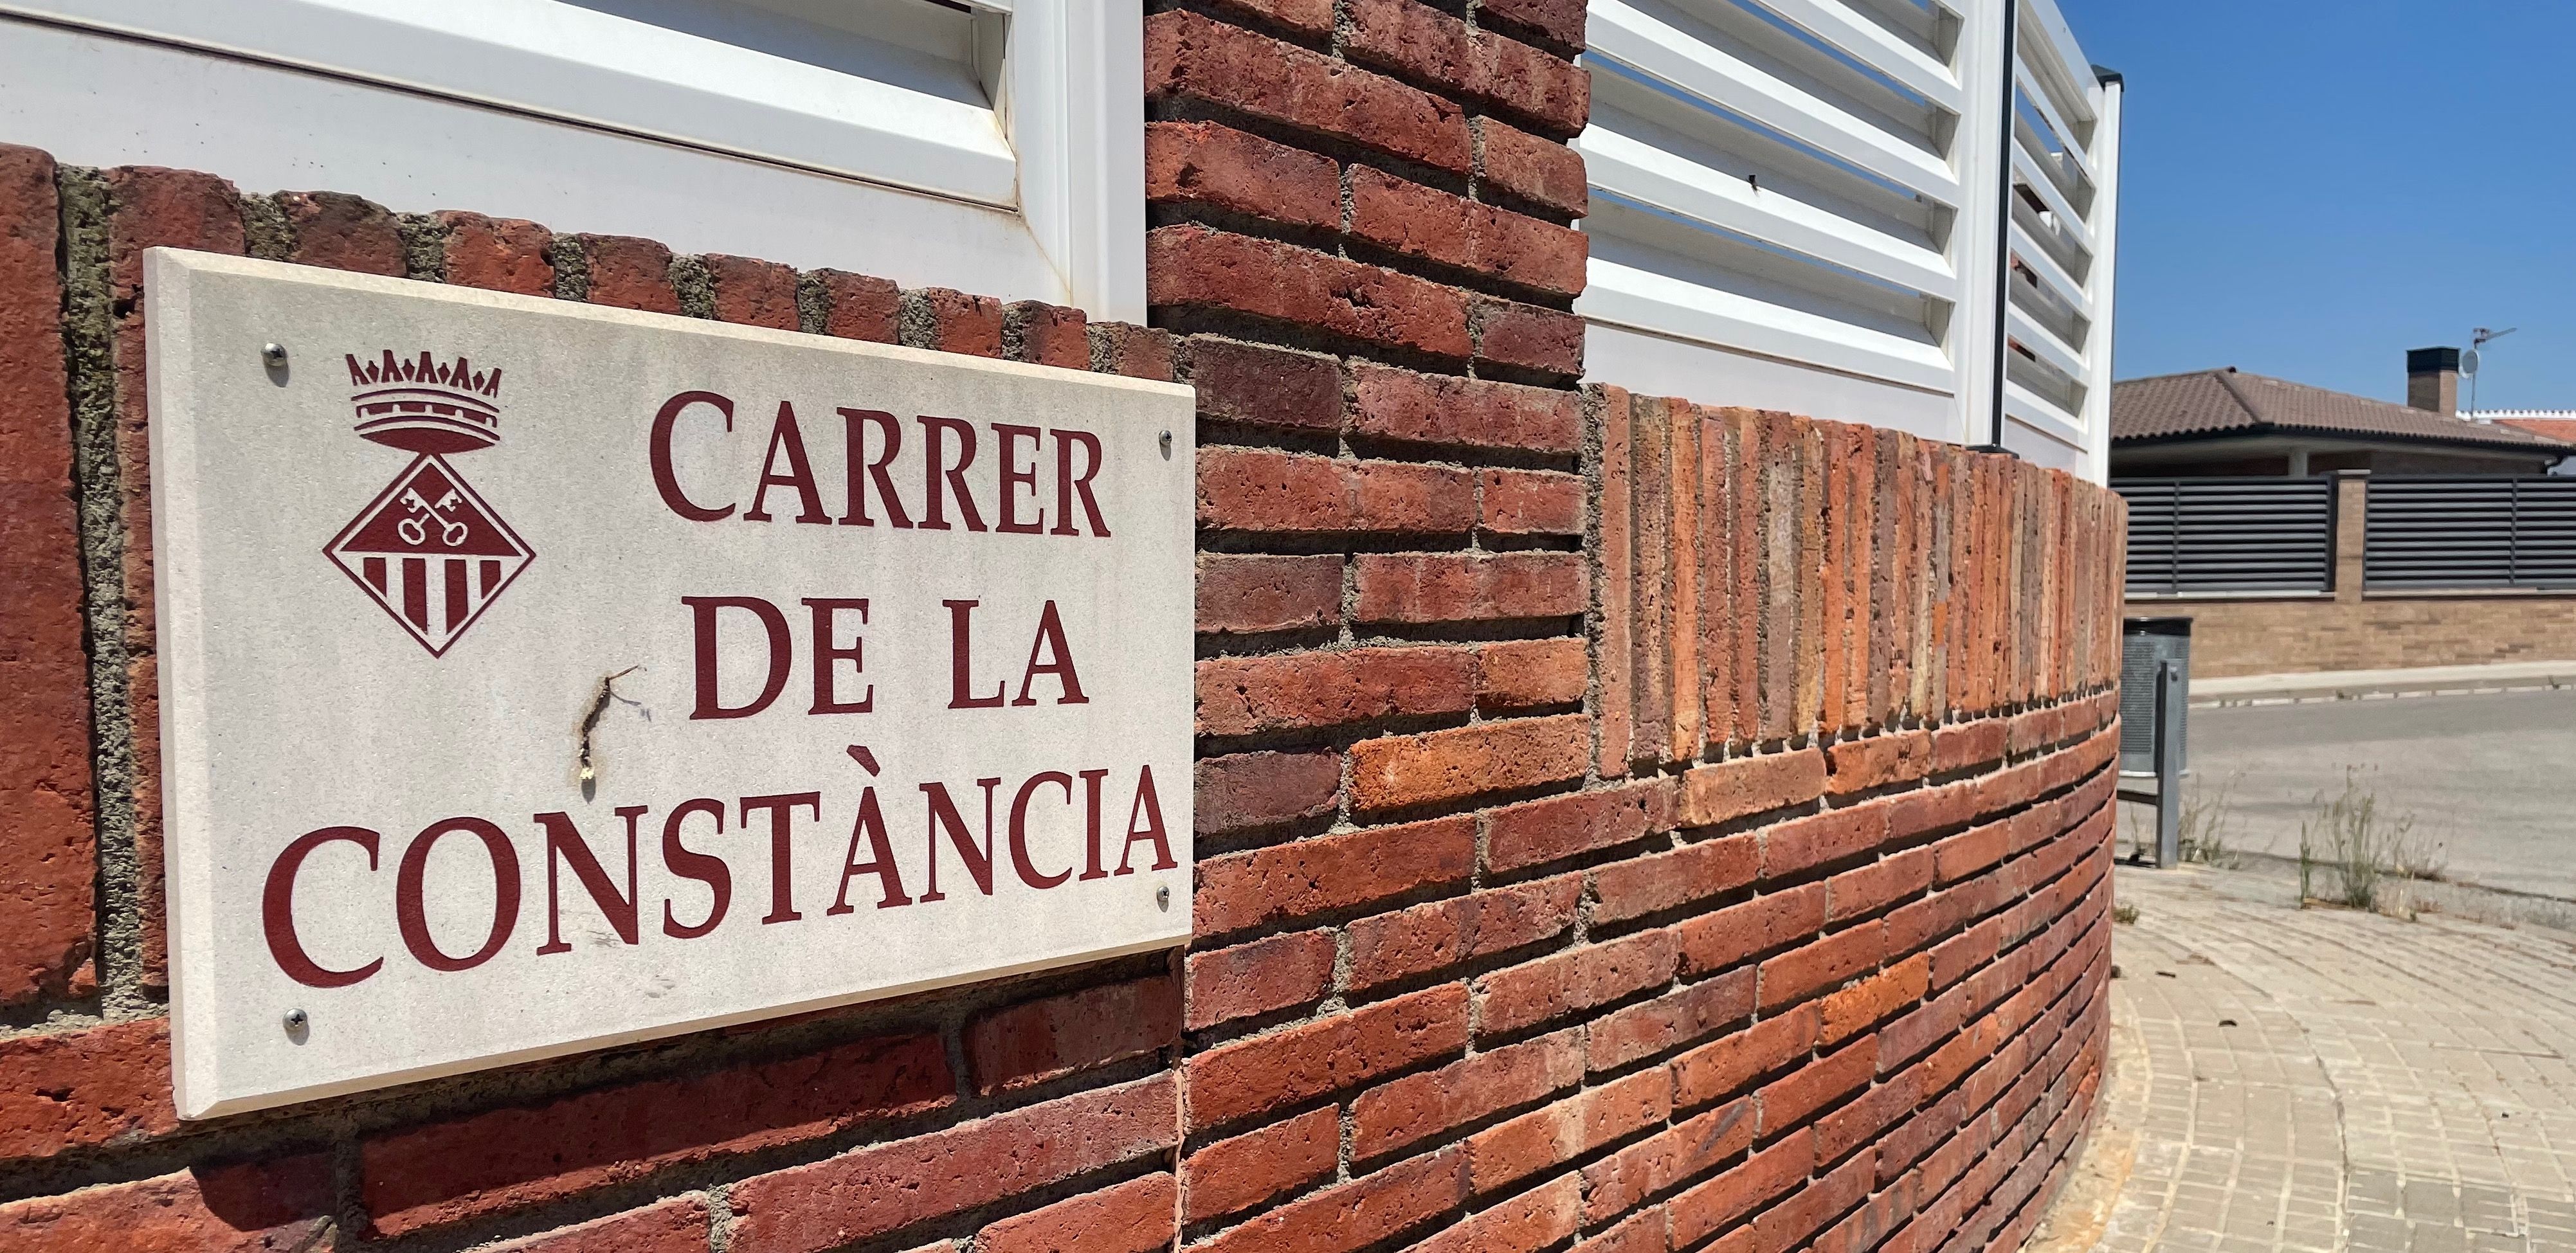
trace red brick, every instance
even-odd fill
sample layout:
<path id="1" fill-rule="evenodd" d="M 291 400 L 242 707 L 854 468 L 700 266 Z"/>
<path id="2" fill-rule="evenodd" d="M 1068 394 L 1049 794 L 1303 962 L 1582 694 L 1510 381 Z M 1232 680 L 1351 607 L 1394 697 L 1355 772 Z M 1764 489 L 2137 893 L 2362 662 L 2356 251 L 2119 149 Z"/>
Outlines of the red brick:
<path id="1" fill-rule="evenodd" d="M 114 333 L 116 448 L 125 535 L 120 575 L 127 607 L 122 629 L 131 658 L 126 676 L 132 739 L 132 796 L 141 936 L 141 978 L 148 989 L 168 986 L 163 884 L 157 646 L 153 561 L 151 472 L 148 445 L 149 414 L 144 339 L 142 273 L 144 251 L 159 245 L 241 256 L 246 249 L 240 199 L 232 185 L 211 175 L 150 167 L 123 167 L 107 171 L 109 299 L 117 318 Z"/>
<path id="2" fill-rule="evenodd" d="M 1986 766 L 2001 760 L 2006 746 L 2006 725 L 2001 719 L 1987 719 L 1939 727 L 1933 734 L 1932 771 L 1938 775 Z"/>
<path id="3" fill-rule="evenodd" d="M 1004 307 L 1004 338 L 1006 353 L 1012 360 L 1074 370 L 1090 370 L 1091 347 L 1087 329 L 1087 317 L 1082 310 L 1036 301 L 1019 301 Z"/>
<path id="4" fill-rule="evenodd" d="M 1543 640 L 1507 641 L 1483 645 L 1477 651 L 1477 706 L 1486 710 L 1523 709 L 1581 701 L 1589 681 L 1584 640 L 1567 638 Z"/>
<path id="5" fill-rule="evenodd" d="M 672 314 L 681 313 L 681 306 L 670 276 L 672 251 L 658 242 L 630 237 L 583 234 L 574 237 L 580 248 L 588 275 L 587 303 Z"/>
<path id="6" fill-rule="evenodd" d="M 544 226 L 524 220 L 492 218 L 470 212 L 442 211 L 433 216 L 444 232 L 442 255 L 444 279 L 447 284 L 536 296 L 553 296 L 557 275 L 546 255 L 554 237 Z"/>
<path id="7" fill-rule="evenodd" d="M 1364 811 L 1408 808 L 1492 792 L 1519 790 L 1581 777 L 1589 763 L 1590 721 L 1581 714 L 1501 720 L 1423 734 L 1362 741 L 1351 746 L 1351 799 L 1354 809 Z"/>
<path id="8" fill-rule="evenodd" d="M 1931 773 L 1932 733 L 1920 729 L 1886 733 L 1834 744 L 1827 752 L 1829 775 L 1827 793 L 1839 796 L 1916 781 Z"/>
<path id="9" fill-rule="evenodd" d="M 404 247 L 395 218 L 382 207 L 357 196 L 334 192 L 282 192 L 273 197 L 294 238 L 288 258 L 295 263 L 395 277 L 406 275 Z"/>
<path id="10" fill-rule="evenodd" d="M 1736 758 L 1691 769 L 1684 775 L 1681 820 L 1684 826 L 1712 825 L 1775 809 L 1811 802 L 1822 795 L 1827 779 L 1824 756 L 1811 748 L 1797 751 Z"/>
<path id="11" fill-rule="evenodd" d="M 1829 1048 L 1920 1002 L 1929 987 L 1930 956 L 1918 953 L 1911 958 L 1824 998 L 1821 1009 L 1824 1021 L 1819 1041 Z"/>
<path id="12" fill-rule="evenodd" d="M 1766 879 L 1777 879 L 1875 850 L 1888 841 L 1887 807 L 1882 804 L 1868 804 L 1845 809 L 1831 810 L 1779 823 L 1763 830 L 1761 876 Z"/>
<path id="13" fill-rule="evenodd" d="M 1347 929 L 1351 948 L 1350 988 L 1365 989 L 1465 961 L 1530 945 L 1562 934 L 1572 926 L 1583 889 L 1580 875 L 1570 875 L 1487 891 L 1352 921 Z"/>
<path id="14" fill-rule="evenodd" d="M 1406 442 L 1445 446 L 1496 448 L 1555 453 L 1576 452 L 1581 436 L 1580 394 L 1563 390 L 1428 374 L 1368 363 L 1353 363 L 1353 432 Z"/>
<path id="15" fill-rule="evenodd" d="M 1351 1104 L 1353 1158 L 1361 1161 L 1378 1158 L 1511 1107 L 1537 1101 L 1580 1082 L 1583 1073 L 1580 1031 L 1567 1030 L 1512 1046 L 1480 1053 L 1436 1070 L 1401 1078 L 1361 1094 Z"/>
<path id="16" fill-rule="evenodd" d="M 1995 822 L 1971 829 L 1935 842 L 1931 847 L 1936 880 L 1945 885 L 1957 882 L 2001 861 L 2007 851 L 2010 829 L 2008 822 Z"/>
<path id="17" fill-rule="evenodd" d="M 311 1247 L 328 1237 L 335 1208 L 330 1157 L 318 1154 L 237 1166 L 201 1167 L 139 1181 L 86 1188 L 63 1195 L 25 1199 L 0 1206 L 0 1244 L 16 1253 L 254 1253 Z"/>
<path id="18" fill-rule="evenodd" d="M 1587 1029 L 1586 1064 L 1594 1072 L 1618 1069 L 1634 1061 L 1687 1044 L 1748 1017 L 1753 1009 L 1754 972 L 1746 967 L 1593 1020 Z"/>
<path id="19" fill-rule="evenodd" d="M 1464 1197 L 1463 1154 L 1453 1150 L 1405 1161 L 1376 1173 L 1290 1203 L 1195 1247 L 1203 1253 L 1334 1253 L 1371 1246 L 1453 1210 Z"/>
<path id="20" fill-rule="evenodd" d="M 955 1085 L 936 1035 L 866 1040 L 798 1058 L 698 1077 L 627 1085 L 368 1138 L 360 1145 L 362 1198 L 377 1237 L 389 1237 L 652 1177 L 657 1170 L 810 1140 L 868 1122 L 935 1108 L 951 1100 Z"/>
<path id="21" fill-rule="evenodd" d="M 1671 1110 L 1669 1081 L 1661 1071 L 1648 1071 L 1581 1092 L 1473 1135 L 1466 1142 L 1472 1191 L 1490 1193 L 1536 1172 L 1550 1168 L 1664 1122 Z"/>
<path id="22" fill-rule="evenodd" d="M 1470 168 L 1470 145 L 1464 114 L 1456 104 L 1385 77 L 1307 50 L 1186 12 L 1168 11 L 1146 19 L 1145 78 L 1148 98 L 1192 95 L 1265 120 L 1341 138 L 1400 157 L 1462 173 Z"/>
<path id="23" fill-rule="evenodd" d="M 1757 1097 L 1760 1110 L 1760 1134 L 1767 1138 L 1806 1120 L 1813 1113 L 1868 1085 L 1875 1072 L 1876 1046 L 1874 1039 L 1864 1037 L 1763 1087 Z"/>
<path id="24" fill-rule="evenodd" d="M 1842 1165 L 1756 1218 L 1747 1241 L 1741 1230 L 1723 1246 L 1730 1253 L 1784 1253 L 1791 1248 L 1804 1246 L 1814 1233 L 1861 1202 L 1869 1195 L 1876 1165 L 1874 1155 L 1865 1150 L 1860 1156 Z M 2019 1239 L 1996 1247 L 2020 1247 Z"/>
<path id="25" fill-rule="evenodd" d="M 1581 1197 L 1579 1177 L 1570 1174 L 1503 1201 L 1446 1229 L 1440 1234 L 1413 1247 L 1410 1253 L 1535 1253 L 1554 1246 L 1576 1232 L 1580 1219 Z"/>
<path id="26" fill-rule="evenodd" d="M 1155 204 L 1194 203 L 1298 226 L 1340 230 L 1342 219 L 1339 167 L 1330 158 L 1282 145 L 1219 124 L 1202 122 L 1154 122 L 1146 127 L 1146 195 Z"/>
<path id="27" fill-rule="evenodd" d="M 1493 534 L 1522 535 L 1578 535 L 1583 532 L 1587 484 L 1579 476 L 1543 471 L 1487 469 L 1478 471 L 1481 528 Z"/>
<path id="28" fill-rule="evenodd" d="M 170 1054 L 166 1019 L 154 1018 L 57 1033 L 24 1036 L 0 1042 L 0 1160 L 49 1157 L 76 1148 L 141 1141 L 174 1131 L 179 1125 L 171 1101 Z"/>
<path id="29" fill-rule="evenodd" d="M 1470 355 L 1465 293 L 1393 270 L 1367 265 L 1288 244 L 1183 224 L 1153 229 L 1147 236 L 1148 304 L 1156 308 L 1206 308 L 1232 311 L 1388 347 L 1455 359 Z M 1193 14 L 1170 12 L 1149 19 L 1149 26 L 1168 18 L 1196 18 Z"/>
<path id="30" fill-rule="evenodd" d="M 59 217 L 53 160 L 36 150 L 0 145 L 0 910 L 10 921 L 0 932 L 0 1005 L 95 991 L 93 923 L 95 860 L 87 654 L 82 617 L 83 589 L 71 470 L 72 455 L 56 262 Z"/>
<path id="31" fill-rule="evenodd" d="M 1579 232 L 1359 166 L 1352 169 L 1350 233 L 1357 238 L 1404 255 L 1470 271 L 1542 291 L 1571 296 L 1584 290 L 1588 244 Z"/>
<path id="32" fill-rule="evenodd" d="M 1466 881 L 1473 868 L 1475 828 L 1473 818 L 1457 817 L 1308 838 L 1248 852 L 1201 858 L 1197 868 L 1197 890 L 1193 904 L 1197 933 L 1204 938 L 1251 927 L 1345 909 L 1435 886 Z"/>
<path id="33" fill-rule="evenodd" d="M 1168 1149 L 1176 1140 L 1175 1086 L 1167 1075 L 1131 1084 L 1073 1095 L 906 1140 L 869 1145 L 836 1157 L 747 1179 L 730 1186 L 727 1199 L 734 1216 L 728 1248 L 734 1253 L 817 1253 Z"/>
<path id="34" fill-rule="evenodd" d="M 1633 600 L 1636 548 L 1633 492 L 1636 431 L 1633 398 L 1624 388 L 1597 384 L 1586 389 L 1586 420 L 1600 432 L 1593 470 L 1599 475 L 1598 534 L 1591 546 L 1605 592 L 1598 607 L 1599 682 L 1597 772 L 1607 779 L 1629 775 L 1637 738 L 1634 720 L 1636 627 Z"/>
<path id="35" fill-rule="evenodd" d="M 1331 35 L 1334 20 L 1332 0 L 1219 0 L 1222 7 L 1236 13 L 1289 28 L 1299 34 L 1320 38 Z"/>
<path id="36" fill-rule="evenodd" d="M 1596 1225 L 1617 1217 L 1651 1197 L 1744 1151 L 1753 1142 L 1753 1119 L 1746 1103 L 1738 1102 L 1697 1116 L 1623 1150 L 1583 1170 L 1586 1187 L 1585 1220 Z"/>
<path id="37" fill-rule="evenodd" d="M 1339 555 L 1281 556 L 1202 553 L 1197 558 L 1197 630 L 1208 633 L 1256 633 L 1327 625 L 1339 620 L 1344 559 Z"/>
<path id="38" fill-rule="evenodd" d="M 1336 809 L 1341 779 L 1341 758 L 1332 752 L 1273 753 L 1258 752 L 1199 760 L 1195 765 L 1196 832 L 1201 835 L 1226 834 L 1330 815 Z"/>
<path id="39" fill-rule="evenodd" d="M 1117 322 L 1092 322 L 1088 328 L 1091 368 L 1097 371 L 1156 381 L 1176 381 L 1176 339 L 1169 331 Z"/>
<path id="40" fill-rule="evenodd" d="M 1276 936 L 1228 948 L 1191 953 L 1187 961 L 1188 991 L 1185 1027 L 1194 1030 L 1236 1019 L 1311 1003 L 1321 998 L 1330 988 L 1337 954 L 1336 940 L 1328 929 Z"/>
<path id="41" fill-rule="evenodd" d="M 1566 48 L 1580 50 L 1586 44 L 1586 8 L 1575 0 L 1481 0 L 1479 7 L 1480 21 L 1497 18 L 1525 28 L 1544 39 Z"/>
<path id="42" fill-rule="evenodd" d="M 1356 620 L 1371 623 L 1429 623 L 1563 617 L 1583 613 L 1589 590 L 1585 567 L 1578 554 L 1549 552 L 1506 552 L 1486 554 L 1361 554 L 1355 559 L 1357 582 Z"/>
<path id="43" fill-rule="evenodd" d="M 1877 964 L 1883 955 L 1885 930 L 1880 924 L 1871 921 L 1764 960 L 1760 968 L 1759 1003 L 1766 1011 L 1836 986 Z"/>
<path id="44" fill-rule="evenodd" d="M 1368 649 L 1212 659 L 1196 663 L 1197 732 L 1202 735 L 1227 736 L 1338 725 L 1391 717 L 1466 713 L 1473 703 L 1475 655 L 1463 647 L 1372 648 Z"/>
<path id="45" fill-rule="evenodd" d="M 1326 356 L 1200 335 L 1188 341 L 1189 380 L 1196 390 L 1198 411 L 1204 417 L 1224 422 L 1291 429 L 1336 430 L 1342 424 L 1343 394 L 1341 367 L 1335 359 Z"/>
<path id="46" fill-rule="evenodd" d="M 1629 843 L 1670 826 L 1673 788 L 1661 780 L 1544 799 L 1496 809 L 1490 814 L 1486 854 L 1488 867 L 1497 870 L 1513 870 L 1603 848 Z"/>
<path id="47" fill-rule="evenodd" d="M 691 1198 L 671 1201 L 497 1246 L 491 1253 L 701 1253 L 709 1244 L 710 1214 L 704 1202 Z"/>
<path id="48" fill-rule="evenodd" d="M 1779 1016 L 1766 1018 L 1748 1028 L 1686 1052 L 1674 1060 L 1671 1067 L 1676 1108 L 1694 1108 L 1732 1097 L 1756 1080 L 1807 1057 L 1813 1049 L 1820 1022 L 1817 1008 L 1806 1004 Z"/>
<path id="49" fill-rule="evenodd" d="M 1470 313 L 1477 361 L 1521 368 L 1567 377 L 1581 374 L 1585 331 L 1582 319 L 1567 312 L 1485 296 L 1476 296 Z"/>
<path id="50" fill-rule="evenodd" d="M 1697 974 L 1727 969 L 1757 953 L 1796 942 L 1815 933 L 1825 923 L 1826 885 L 1811 883 L 1786 891 L 1767 894 L 1755 899 L 1687 919 L 1676 926 L 1685 974 Z"/>
<path id="51" fill-rule="evenodd" d="M 1827 921 L 1838 922 L 1872 913 L 1902 898 L 1918 895 L 1931 884 L 1932 858 L 1929 849 L 1917 848 L 1884 857 L 1878 861 L 1833 876 L 1828 880 Z"/>
<path id="52" fill-rule="evenodd" d="M 1480 175 L 1487 183 L 1520 200 L 1576 218 L 1588 212 L 1588 185 L 1582 157 L 1564 144 L 1530 135 L 1491 117 L 1481 117 L 1474 120 L 1480 154 Z"/>
<path id="53" fill-rule="evenodd" d="M 987 1093 L 1032 1085 L 1176 1044 L 1180 1038 L 1181 990 L 1175 979 L 1159 976 L 1027 1002 L 976 1017 L 966 1028 L 965 1049 L 977 1091 Z"/>
<path id="54" fill-rule="evenodd" d="M 1263 449 L 1214 446 L 1199 449 L 1197 471 L 1197 518 L 1205 530 L 1274 533 L 1464 534 L 1475 525 L 1475 480 L 1470 471 L 1400 462 L 1342 460 Z"/>
<path id="55" fill-rule="evenodd" d="M 1086 1253 L 1145 1253 L 1170 1247 L 1175 1241 L 1178 1182 L 1171 1173 L 1156 1173 L 1102 1190 L 1076 1196 L 1026 1214 L 989 1224 L 979 1232 L 974 1245 L 980 1253 L 1053 1253 L 1078 1249 Z"/>
<path id="56" fill-rule="evenodd" d="M 1186 1063 L 1190 1125 L 1194 1130 L 1217 1126 L 1304 1101 L 1462 1050 L 1467 1038 L 1467 994 L 1460 985 L 1445 985 L 1195 1054 Z"/>
<path id="57" fill-rule="evenodd" d="M 1542 130 L 1568 137 L 1580 131 L 1588 114 L 1590 77 L 1567 60 L 1490 31 L 1472 30 L 1457 18 L 1414 0 L 1358 0 L 1347 6 L 1347 56 L 1504 111 Z"/>
<path id="58" fill-rule="evenodd" d="M 1915 790 L 1887 798 L 1885 804 L 1888 815 L 1891 841 L 1905 841 L 1929 832 L 1962 825 L 1978 815 L 1979 797 L 1975 779 Z"/>
<path id="59" fill-rule="evenodd" d="M 1608 1231 L 1575 1246 L 1573 1253 L 1668 1253 L 1668 1219 L 1665 1207 L 1656 1206 L 1633 1215 Z"/>
<path id="60" fill-rule="evenodd" d="M 1592 918 L 1597 925 L 1657 912 L 1728 892 L 1754 881 L 1760 836 L 1751 832 L 1687 845 L 1673 852 L 1638 858 L 1601 867 L 1595 874 L 1596 903 Z"/>
<path id="61" fill-rule="evenodd" d="M 1668 1204 L 1673 1248 L 1690 1247 L 1807 1180 L 1815 1162 L 1812 1137 L 1800 1133 L 1788 1137 L 1760 1151 L 1715 1178 L 1676 1195 Z"/>
<path id="62" fill-rule="evenodd" d="M 717 321 L 791 331 L 800 329 L 801 317 L 798 302 L 799 274 L 790 267 L 773 262 L 721 254 L 709 254 L 699 258 L 709 274 L 714 314 Z"/>
<path id="63" fill-rule="evenodd" d="M 881 343 L 896 343 L 900 336 L 901 291 L 891 280 L 832 269 L 819 269 L 806 275 L 820 286 L 827 305 L 823 326 L 824 333 L 835 337 Z"/>
<path id="64" fill-rule="evenodd" d="M 1193 1223 L 1242 1210 L 1331 1176 L 1337 1168 L 1340 1142 L 1339 1107 L 1326 1107 L 1206 1146 L 1190 1154 L 1182 1167 L 1187 1184 L 1184 1220 Z"/>
<path id="65" fill-rule="evenodd" d="M 1607 942 L 1591 944 L 1487 975 L 1481 985 L 1479 1034 L 1500 1035 L 1626 998 L 1634 993 L 1671 982 L 1676 968 L 1677 952 L 1672 933 L 1658 929 Z"/>
<path id="66" fill-rule="evenodd" d="M 1003 357 L 1003 315 L 1001 303 L 993 297 L 969 294 L 942 287 L 930 287 L 907 292 L 904 296 L 905 317 L 901 321 L 909 327 L 917 318 L 919 329 L 906 329 L 902 341 L 916 347 L 997 359 Z"/>

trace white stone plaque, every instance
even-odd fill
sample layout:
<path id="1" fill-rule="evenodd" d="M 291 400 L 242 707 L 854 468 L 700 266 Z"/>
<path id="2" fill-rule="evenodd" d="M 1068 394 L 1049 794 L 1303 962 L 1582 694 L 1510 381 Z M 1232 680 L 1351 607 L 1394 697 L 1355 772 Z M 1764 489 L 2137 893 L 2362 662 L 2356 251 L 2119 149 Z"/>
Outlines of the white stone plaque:
<path id="1" fill-rule="evenodd" d="M 1175 944 L 1190 932 L 1194 404 L 1181 386 L 157 248 L 146 256 L 155 553 L 178 1109 L 189 1118 L 252 1109 Z"/>

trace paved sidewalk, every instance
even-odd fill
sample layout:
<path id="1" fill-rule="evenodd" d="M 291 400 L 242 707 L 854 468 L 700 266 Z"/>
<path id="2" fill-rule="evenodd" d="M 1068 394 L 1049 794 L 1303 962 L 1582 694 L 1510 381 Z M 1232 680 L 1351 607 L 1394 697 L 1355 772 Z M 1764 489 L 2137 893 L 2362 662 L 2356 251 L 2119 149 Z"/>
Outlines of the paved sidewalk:
<path id="1" fill-rule="evenodd" d="M 2345 700 L 2404 695 L 2562 689 L 2576 686 L 2576 661 L 2536 661 L 2370 670 L 2326 671 L 2192 679 L 2189 702 L 2196 707 L 2275 702 Z"/>
<path id="2" fill-rule="evenodd" d="M 2154 871 L 2120 868 L 2116 899 L 2139 910 L 2137 922 L 2115 929 L 2115 1072 L 2097 1137 L 2133 1159 L 2095 1247 L 2107 1253 L 2336 1253 L 2576 1253 L 2576 937 L 2533 929 L 2513 930 L 2428 915 L 2416 922 L 2332 909 L 2294 910 L 2283 887 L 2258 876 L 2201 870 Z"/>

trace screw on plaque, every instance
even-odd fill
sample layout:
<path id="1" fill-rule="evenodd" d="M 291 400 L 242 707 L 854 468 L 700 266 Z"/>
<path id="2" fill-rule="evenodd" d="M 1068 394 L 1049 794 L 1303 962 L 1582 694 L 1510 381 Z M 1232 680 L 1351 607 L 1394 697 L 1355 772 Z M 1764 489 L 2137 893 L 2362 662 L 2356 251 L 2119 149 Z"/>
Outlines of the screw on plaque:
<path id="1" fill-rule="evenodd" d="M 1165 430 L 1160 433 L 1159 442 L 1160 453 L 1168 460 L 1172 454 L 1173 436 L 1171 430 Z"/>
<path id="2" fill-rule="evenodd" d="M 274 369 L 284 368 L 288 362 L 288 352 L 284 346 L 274 341 L 264 344 L 261 353 L 262 361 L 268 367 Z"/>
<path id="3" fill-rule="evenodd" d="M 285 1014 L 283 1022 L 284 1027 L 289 1036 L 300 1041 L 309 1029 L 309 1019 L 306 1011 L 301 1008 L 292 1008 Z"/>
<path id="4" fill-rule="evenodd" d="M 1168 886 L 1157 887 L 1156 900 L 1159 908 L 1168 910 L 1171 899 L 1171 892 Z"/>

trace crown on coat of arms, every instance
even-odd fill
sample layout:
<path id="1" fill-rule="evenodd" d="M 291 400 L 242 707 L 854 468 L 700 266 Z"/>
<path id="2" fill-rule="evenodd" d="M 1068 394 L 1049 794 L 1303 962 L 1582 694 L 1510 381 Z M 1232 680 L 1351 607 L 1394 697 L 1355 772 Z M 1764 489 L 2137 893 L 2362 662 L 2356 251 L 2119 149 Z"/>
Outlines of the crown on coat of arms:
<path id="1" fill-rule="evenodd" d="M 414 358 L 403 358 L 386 348 L 377 360 L 363 361 L 354 354 L 346 355 L 353 390 L 352 403 L 357 416 L 356 433 L 371 441 L 423 454 L 445 454 L 477 450 L 499 442 L 497 398 L 502 372 L 498 369 L 477 372 L 461 354 L 446 365 L 424 349 Z"/>

